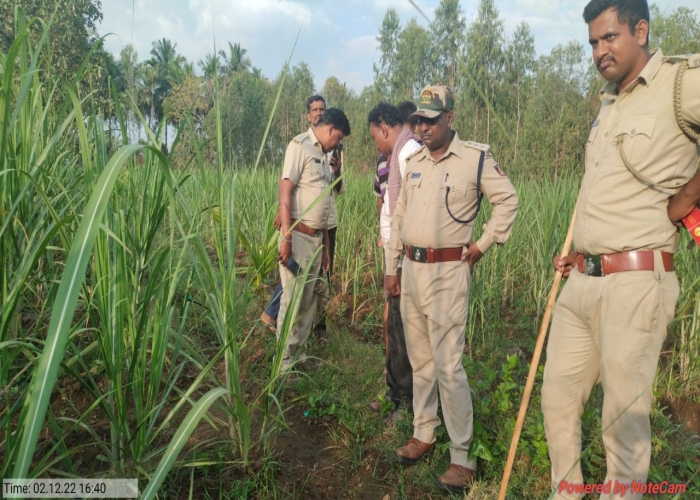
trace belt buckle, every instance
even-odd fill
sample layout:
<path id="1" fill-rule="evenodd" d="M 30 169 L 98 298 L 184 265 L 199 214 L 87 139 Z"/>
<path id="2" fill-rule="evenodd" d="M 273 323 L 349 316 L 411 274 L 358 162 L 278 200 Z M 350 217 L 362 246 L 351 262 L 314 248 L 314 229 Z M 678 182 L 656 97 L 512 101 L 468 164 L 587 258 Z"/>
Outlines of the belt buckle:
<path id="1" fill-rule="evenodd" d="M 598 277 L 604 276 L 602 268 L 601 255 L 590 255 L 584 254 L 584 260 L 585 274 L 589 276 Z"/>
<path id="2" fill-rule="evenodd" d="M 427 250 L 426 248 L 418 247 L 412 247 L 412 260 L 416 262 L 425 263 L 427 262 Z"/>

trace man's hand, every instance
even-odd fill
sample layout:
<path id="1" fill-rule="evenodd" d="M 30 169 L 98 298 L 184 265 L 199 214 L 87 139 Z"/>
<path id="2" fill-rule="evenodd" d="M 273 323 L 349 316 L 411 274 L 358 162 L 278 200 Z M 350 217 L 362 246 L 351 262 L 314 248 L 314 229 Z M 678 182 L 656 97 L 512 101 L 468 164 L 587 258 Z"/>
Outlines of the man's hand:
<path id="1" fill-rule="evenodd" d="M 342 160 L 339 159 L 334 152 L 331 156 L 330 163 L 330 165 L 334 174 L 336 178 L 340 175 L 341 171 Z"/>
<path id="2" fill-rule="evenodd" d="M 683 191 L 680 191 L 670 198 L 668 204 L 667 209 L 668 217 L 673 224 L 679 227 L 683 227 L 682 219 L 690 213 L 696 205 L 695 200 L 691 197 L 686 195 Z"/>
<path id="3" fill-rule="evenodd" d="M 396 275 L 385 275 L 384 282 L 385 290 L 390 297 L 398 297 L 401 293 L 400 284 Z"/>
<path id="4" fill-rule="evenodd" d="M 696 205 L 700 204 L 700 169 L 675 195 L 670 198 L 667 208 L 668 216 L 671 222 L 677 226 L 682 227 L 682 219 L 690 213 Z"/>
<path id="5" fill-rule="evenodd" d="M 333 174 L 334 180 L 341 176 L 341 165 L 342 161 L 336 155 L 336 150 L 331 155 L 330 164 Z M 334 187 L 335 192 L 340 193 L 342 186 L 343 180 L 339 180 Z"/>
<path id="6" fill-rule="evenodd" d="M 576 252 L 570 252 L 565 258 L 561 258 L 561 254 L 557 254 L 553 259 L 553 266 L 556 271 L 561 271 L 563 278 L 568 278 L 572 269 L 576 266 L 578 253 Z"/>
<path id="7" fill-rule="evenodd" d="M 322 269 L 324 273 L 328 273 L 330 268 L 330 260 L 329 251 L 328 253 L 327 247 L 324 246 L 324 248 L 322 252 Z"/>
<path id="8" fill-rule="evenodd" d="M 284 266 L 286 266 L 288 260 L 292 254 L 292 234 L 288 234 L 282 238 L 283 240 L 280 245 L 278 253 L 278 259 L 280 263 Z"/>
<path id="9" fill-rule="evenodd" d="M 470 272 L 473 272 L 473 268 L 475 263 L 482 258 L 484 254 L 483 254 L 475 243 L 468 244 L 467 251 L 463 253 L 461 257 L 462 261 L 468 261 L 470 268 Z"/>
<path id="10" fill-rule="evenodd" d="M 381 233 L 378 238 L 377 246 L 379 247 L 383 247 L 383 239 L 381 235 Z"/>
<path id="11" fill-rule="evenodd" d="M 281 218 L 279 209 L 278 209 L 274 219 L 274 227 L 278 230 L 280 230 L 281 226 Z"/>

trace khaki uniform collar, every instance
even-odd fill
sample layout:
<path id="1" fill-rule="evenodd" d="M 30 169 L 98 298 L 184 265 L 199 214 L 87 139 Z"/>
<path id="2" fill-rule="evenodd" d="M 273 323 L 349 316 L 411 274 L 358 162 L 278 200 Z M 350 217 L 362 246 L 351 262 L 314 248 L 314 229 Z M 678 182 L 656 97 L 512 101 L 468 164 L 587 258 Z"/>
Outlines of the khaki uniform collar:
<path id="1" fill-rule="evenodd" d="M 313 127 L 309 127 L 308 132 L 311 143 L 318 149 L 322 152 L 323 152 L 322 146 L 320 142 L 314 132 Z"/>
<path id="2" fill-rule="evenodd" d="M 659 48 L 651 51 L 652 56 L 638 76 L 620 92 L 631 92 L 638 84 L 643 83 L 649 86 L 661 67 L 663 62 L 663 55 L 661 49 Z M 607 99 L 614 99 L 619 95 L 616 88 L 616 84 L 612 82 L 607 82 L 599 94 L 600 100 Z"/>

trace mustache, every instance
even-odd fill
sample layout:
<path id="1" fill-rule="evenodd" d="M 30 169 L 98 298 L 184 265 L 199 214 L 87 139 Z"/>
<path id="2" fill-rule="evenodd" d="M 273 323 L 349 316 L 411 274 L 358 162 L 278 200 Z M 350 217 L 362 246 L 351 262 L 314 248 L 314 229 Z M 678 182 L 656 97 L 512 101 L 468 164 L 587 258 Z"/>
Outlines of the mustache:
<path id="1" fill-rule="evenodd" d="M 614 62 L 616 62 L 613 56 L 604 56 L 602 57 L 596 61 L 596 67 L 599 69 L 603 62 L 609 61 Z"/>

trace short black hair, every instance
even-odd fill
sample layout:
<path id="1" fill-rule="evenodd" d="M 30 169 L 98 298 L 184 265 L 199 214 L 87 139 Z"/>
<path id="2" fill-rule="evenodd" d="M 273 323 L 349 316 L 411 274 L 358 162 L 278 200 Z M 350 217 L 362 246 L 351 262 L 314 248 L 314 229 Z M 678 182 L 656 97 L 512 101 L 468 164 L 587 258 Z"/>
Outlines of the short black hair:
<path id="1" fill-rule="evenodd" d="M 351 134 L 350 124 L 348 119 L 343 111 L 337 108 L 327 108 L 321 116 L 316 126 L 327 125 L 331 125 L 341 130 L 345 138 Z"/>
<path id="2" fill-rule="evenodd" d="M 309 113 L 310 112 L 311 104 L 317 101 L 322 101 L 324 104 L 324 108 L 326 104 L 325 100 L 322 96 L 318 95 L 314 95 L 308 98 L 306 103 L 307 113 Z"/>
<path id="3" fill-rule="evenodd" d="M 634 34 L 637 24 L 642 20 L 650 21 L 650 14 L 647 0 L 591 0 L 584 9 L 583 14 L 584 21 L 588 24 L 600 16 L 605 11 L 611 8 L 616 10 L 619 23 L 627 24 L 632 34 Z M 647 33 L 647 45 L 649 41 L 649 36 Z"/>
<path id="4" fill-rule="evenodd" d="M 383 123 L 390 127 L 399 126 L 403 125 L 404 121 L 401 113 L 398 108 L 386 102 L 382 102 L 370 111 L 368 115 L 368 124 L 378 126 Z"/>
<path id="5" fill-rule="evenodd" d="M 401 114 L 403 119 L 404 123 L 408 123 L 412 128 L 417 124 L 419 120 L 417 116 L 411 116 L 417 109 L 416 104 L 411 101 L 407 100 L 401 102 L 396 106 Z"/>

